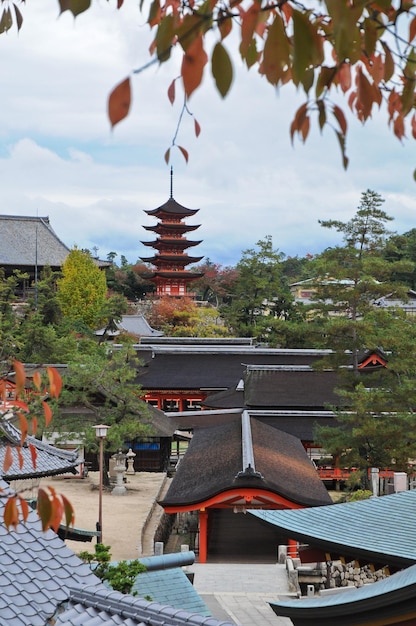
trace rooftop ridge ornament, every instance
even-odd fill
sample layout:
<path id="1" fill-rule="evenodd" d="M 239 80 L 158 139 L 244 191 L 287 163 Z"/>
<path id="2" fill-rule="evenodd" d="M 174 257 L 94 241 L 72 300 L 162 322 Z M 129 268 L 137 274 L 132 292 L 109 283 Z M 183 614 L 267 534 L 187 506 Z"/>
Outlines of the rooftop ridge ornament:
<path id="1" fill-rule="evenodd" d="M 237 473 L 236 478 L 258 478 L 262 479 L 264 478 L 260 472 L 256 471 L 255 466 L 250 417 L 249 412 L 245 410 L 241 414 L 242 437 L 242 460 L 243 470 Z"/>
<path id="2" fill-rule="evenodd" d="M 173 166 L 171 166 L 170 173 L 170 199 L 173 199 Z"/>

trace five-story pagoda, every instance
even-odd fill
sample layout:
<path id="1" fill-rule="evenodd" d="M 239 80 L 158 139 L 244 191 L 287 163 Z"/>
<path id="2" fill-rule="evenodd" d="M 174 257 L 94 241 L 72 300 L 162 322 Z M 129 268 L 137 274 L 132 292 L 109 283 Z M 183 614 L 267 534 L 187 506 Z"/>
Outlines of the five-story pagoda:
<path id="1" fill-rule="evenodd" d="M 158 219 L 158 223 L 153 226 L 143 226 L 146 230 L 155 232 L 158 238 L 149 242 L 140 242 L 147 246 L 154 248 L 157 252 L 151 257 L 140 257 L 145 262 L 149 262 L 155 266 L 154 271 L 146 273 L 146 277 L 156 284 L 156 296 L 187 296 L 187 285 L 192 281 L 202 276 L 202 272 L 196 272 L 186 269 L 187 264 L 199 262 L 203 257 L 188 256 L 186 249 L 198 245 L 202 241 L 188 241 L 185 236 L 188 232 L 196 230 L 201 225 L 186 225 L 183 220 L 196 214 L 199 209 L 188 209 L 174 200 L 172 189 L 172 170 L 171 172 L 171 184 L 170 197 L 166 203 L 153 210 L 146 210 L 145 213 Z"/>

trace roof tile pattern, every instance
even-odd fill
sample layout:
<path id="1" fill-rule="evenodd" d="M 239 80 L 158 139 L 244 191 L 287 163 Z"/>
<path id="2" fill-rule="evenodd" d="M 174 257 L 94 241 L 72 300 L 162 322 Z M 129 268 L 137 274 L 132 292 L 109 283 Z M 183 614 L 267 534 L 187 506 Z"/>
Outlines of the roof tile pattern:
<path id="1" fill-rule="evenodd" d="M 54 267 L 61 267 L 70 250 L 57 236 L 50 224 L 48 217 L 31 217 L 4 215 L 0 215 L 0 266 L 34 266 L 36 261 L 40 266 L 47 265 Z"/>
<path id="2" fill-rule="evenodd" d="M 231 622 L 221 621 L 214 618 L 190 613 L 181 609 L 155 603 L 131 596 L 127 596 L 103 587 L 99 589 L 85 587 L 71 590 L 70 602 L 64 606 L 65 612 L 57 617 L 55 626 L 112 626 L 123 624 L 130 626 L 184 626 L 188 625 L 199 626 L 234 626 Z"/>
<path id="3" fill-rule="evenodd" d="M 47 619 L 53 616 L 57 605 L 68 597 L 67 588 L 82 584 L 96 585 L 101 584 L 89 567 L 78 558 L 53 531 L 42 532 L 41 523 L 35 512 L 30 512 L 26 524 L 19 523 L 17 529 L 8 531 L 3 523 L 0 524 L 0 624 L 10 626 L 45 626 Z M 0 485 L 3 489 L 0 500 L 0 518 L 3 519 L 5 500 L 13 493 L 2 480 Z"/>
<path id="4" fill-rule="evenodd" d="M 348 552 L 369 560 L 380 561 L 401 567 L 416 564 L 416 537 L 412 531 L 416 507 L 416 489 L 395 494 L 360 501 L 293 511 L 250 511 L 250 513 L 275 526 L 290 533 L 294 538 L 335 553 L 341 555 Z"/>
<path id="5" fill-rule="evenodd" d="M 20 449 L 23 459 L 23 466 L 20 467 L 16 450 L 13 450 L 13 462 L 7 473 L 3 474 L 3 478 L 9 481 L 30 478 L 36 478 L 61 474 L 68 472 L 76 473 L 75 467 L 80 463 L 77 452 L 61 450 L 43 442 L 31 436 L 27 436 L 25 443 Z M 20 447 L 21 436 L 20 432 L 8 419 L 0 419 L 0 466 L 2 469 L 7 447 L 7 446 Z M 37 452 L 36 467 L 33 464 L 29 444 L 35 447 Z"/>

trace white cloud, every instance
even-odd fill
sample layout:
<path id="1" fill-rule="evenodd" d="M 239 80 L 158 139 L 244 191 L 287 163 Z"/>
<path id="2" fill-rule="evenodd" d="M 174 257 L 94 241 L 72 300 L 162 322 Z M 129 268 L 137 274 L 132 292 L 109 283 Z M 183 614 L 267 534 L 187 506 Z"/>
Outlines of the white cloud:
<path id="1" fill-rule="evenodd" d="M 114 85 L 149 59 L 147 51 L 151 36 L 135 3 L 128 3 L 118 12 L 110 2 L 94 3 L 94 8 L 74 20 L 68 12 L 58 18 L 58 2 L 39 0 L 23 6 L 24 24 L 18 37 L 14 31 L 0 37 L 2 105 L 0 180 L 4 213 L 49 215 L 55 231 L 68 246 L 98 247 L 101 257 L 113 250 L 133 261 L 150 251 L 139 243 L 152 237 L 141 225 L 155 222 L 142 212 L 157 207 L 169 198 L 170 174 L 163 157 L 173 138 L 182 104 L 179 88 L 175 104 L 172 108 L 165 93 L 176 71 L 175 66 L 154 66 L 132 78 L 133 100 L 131 115 L 111 132 L 106 113 L 107 96 Z M 190 152 L 190 160 L 187 166 L 177 148 L 172 150 L 175 198 L 188 207 L 201 209 L 192 221 L 202 225 L 191 237 L 204 242 L 192 251 L 224 265 L 237 263 L 243 249 L 251 248 L 266 235 L 272 235 L 275 247 L 290 255 L 315 253 L 336 242 L 334 234 L 319 226 L 318 219 L 350 219 L 358 205 L 362 191 L 373 188 L 386 199 L 384 208 L 396 218 L 392 228 L 402 233 L 414 226 L 416 209 L 413 178 L 414 150 L 410 140 L 401 145 L 386 127 L 385 119 L 375 119 L 365 128 L 351 118 L 347 152 L 351 159 L 347 173 L 342 169 L 340 152 L 335 135 L 328 130 L 321 136 L 315 128 L 305 145 L 290 142 L 289 127 L 295 109 L 303 100 L 303 94 L 285 88 L 279 94 L 253 71 L 246 72 L 235 58 L 236 76 L 231 93 L 223 102 L 212 86 L 212 79 L 206 71 L 205 85 L 191 100 L 188 107 L 202 127 L 200 138 L 195 138 L 193 118 L 185 115 L 176 141 Z"/>

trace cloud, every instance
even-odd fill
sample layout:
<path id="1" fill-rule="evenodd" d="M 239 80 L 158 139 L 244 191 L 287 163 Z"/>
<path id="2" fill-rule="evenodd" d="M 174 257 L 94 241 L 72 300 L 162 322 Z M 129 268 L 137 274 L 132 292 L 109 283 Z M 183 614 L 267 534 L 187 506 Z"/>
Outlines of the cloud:
<path id="1" fill-rule="evenodd" d="M 23 7 L 24 24 L 18 37 L 14 31 L 0 36 L 2 104 L 0 167 L 3 213 L 26 215 L 49 215 L 53 228 L 67 245 L 98 249 L 101 257 L 113 250 L 133 261 L 150 253 L 140 242 L 152 237 L 141 225 L 156 223 L 143 212 L 166 202 L 170 191 L 170 169 L 163 160 L 176 131 L 184 100 L 178 87 L 176 102 L 171 106 L 166 95 L 168 86 L 177 73 L 177 59 L 172 65 L 154 66 L 132 78 L 133 98 L 131 115 L 111 132 L 106 113 L 107 97 L 112 87 L 135 69 L 147 63 L 151 36 L 135 3 L 128 3 L 118 12 L 111 3 L 95 3 L 92 9 L 75 20 L 68 12 L 58 18 L 58 2 L 38 0 Z M 201 209 L 190 222 L 202 225 L 188 238 L 203 239 L 203 243 L 192 251 L 224 265 L 235 265 L 244 249 L 253 248 L 258 240 L 272 234 L 274 247 L 292 256 L 318 252 L 338 241 L 335 234 L 319 226 L 318 219 L 348 219 L 354 214 L 362 192 L 370 187 L 387 199 L 383 208 L 394 216 L 393 228 L 401 233 L 414 227 L 416 210 L 410 140 L 400 144 L 386 127 L 386 119 L 376 118 L 364 128 L 350 116 L 347 149 L 351 164 L 346 172 L 342 169 L 340 152 L 334 132 L 313 130 L 305 145 L 296 140 L 292 146 L 288 130 L 296 108 L 304 99 L 303 93 L 284 88 L 278 93 L 253 71 L 241 69 L 238 59 L 234 59 L 236 74 L 231 94 L 223 101 L 215 91 L 208 70 L 203 88 L 190 99 L 176 141 L 190 152 L 188 165 L 177 148 L 172 149 L 175 198 L 187 207 Z M 200 138 L 195 137 L 194 119 L 202 126 Z"/>

